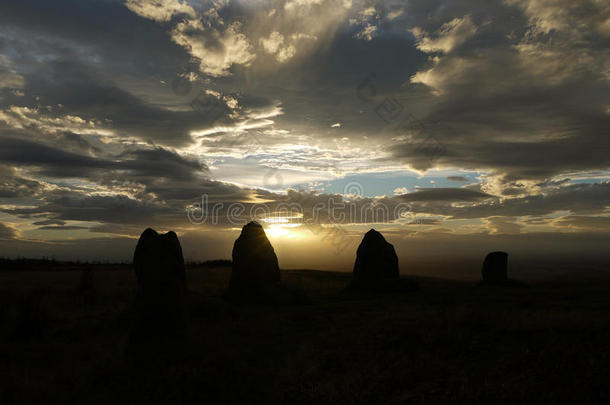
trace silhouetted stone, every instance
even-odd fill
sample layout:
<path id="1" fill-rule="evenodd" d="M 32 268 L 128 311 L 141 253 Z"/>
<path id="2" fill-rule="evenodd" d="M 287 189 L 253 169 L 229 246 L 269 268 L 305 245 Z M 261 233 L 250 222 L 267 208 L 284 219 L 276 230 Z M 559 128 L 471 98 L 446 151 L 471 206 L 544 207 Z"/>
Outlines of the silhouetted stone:
<path id="1" fill-rule="evenodd" d="M 483 263 L 482 270 L 482 276 L 483 282 L 493 284 L 501 284 L 507 282 L 507 271 L 508 253 L 500 251 L 492 252 L 487 255 Z"/>
<path id="2" fill-rule="evenodd" d="M 401 279 L 399 274 L 398 259 L 393 245 L 386 241 L 382 234 L 371 228 L 364 236 L 358 248 L 353 273 L 353 279 L 350 288 L 385 291 L 401 291 L 417 289 L 417 283 L 411 280 Z"/>
<path id="3" fill-rule="evenodd" d="M 242 228 L 241 234 L 235 242 L 232 253 L 232 270 L 227 298 L 238 301 L 263 300 L 274 294 L 280 283 L 280 274 L 277 256 L 261 225 L 255 222 L 250 222 Z"/>
<path id="4" fill-rule="evenodd" d="M 142 233 L 134 253 L 134 265 L 138 286 L 136 305 L 136 320 L 130 336 L 128 351 L 141 349 L 145 351 L 152 348 L 144 348 L 152 344 L 155 350 L 163 350 L 168 348 L 163 345 L 184 334 L 187 325 L 186 302 L 186 278 L 184 262 L 181 246 L 176 234 L 171 231 L 161 235 L 149 228 Z"/>
<path id="5" fill-rule="evenodd" d="M 356 260 L 354 265 L 353 274 L 355 283 L 365 285 L 378 283 L 383 280 L 395 280 L 399 279 L 398 257 L 392 244 L 388 243 L 385 239 L 382 234 L 371 228 L 364 236 L 357 250 Z"/>

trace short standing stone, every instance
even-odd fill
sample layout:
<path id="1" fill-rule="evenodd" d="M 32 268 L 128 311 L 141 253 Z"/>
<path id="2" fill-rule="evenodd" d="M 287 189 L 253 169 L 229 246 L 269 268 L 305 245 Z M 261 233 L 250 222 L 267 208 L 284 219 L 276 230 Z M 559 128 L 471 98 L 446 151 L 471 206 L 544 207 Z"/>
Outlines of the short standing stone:
<path id="1" fill-rule="evenodd" d="M 483 263 L 482 272 L 482 278 L 485 283 L 503 283 L 507 281 L 507 271 L 508 253 L 500 251 L 492 252 L 487 255 Z"/>
<path id="2" fill-rule="evenodd" d="M 354 285 L 365 287 L 400 279 L 398 263 L 398 259 L 393 245 L 386 241 L 382 234 L 372 229 L 365 234 L 357 250 L 357 254 L 353 272 L 354 280 Z"/>
<path id="3" fill-rule="evenodd" d="M 280 281 L 280 273 L 277 256 L 261 225 L 255 222 L 251 222 L 243 227 L 240 235 L 235 242 L 232 253 L 232 270 L 229 288 L 229 295 L 233 298 L 256 296 L 259 292 L 273 288 L 279 285 Z"/>

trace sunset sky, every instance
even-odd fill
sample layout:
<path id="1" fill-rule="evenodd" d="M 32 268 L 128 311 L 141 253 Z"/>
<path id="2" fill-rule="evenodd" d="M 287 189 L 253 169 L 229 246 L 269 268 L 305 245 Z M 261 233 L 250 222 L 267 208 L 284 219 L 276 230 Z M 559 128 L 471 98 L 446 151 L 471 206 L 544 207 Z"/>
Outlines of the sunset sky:
<path id="1" fill-rule="evenodd" d="M 320 0 L 254 1 L 214 0 L 98 0 L 44 1 L 24 0 L 0 3 L 0 256 L 53 257 L 86 260 L 130 260 L 138 236 L 147 227 L 178 232 L 187 260 L 227 258 L 242 225 L 258 212 L 283 267 L 343 269 L 353 265 L 354 251 L 365 230 L 375 227 L 395 244 L 400 258 L 477 257 L 491 249 L 505 249 L 518 257 L 541 254 L 607 257 L 610 223 L 610 7 L 607 0 L 422 0 L 394 1 Z M 279 204 L 302 207 L 302 219 L 277 213 Z M 200 215 L 202 198 L 208 202 L 207 219 L 193 222 L 186 213 Z M 385 215 L 368 218 L 362 207 L 378 207 Z M 337 204 L 340 215 L 330 218 L 328 205 Z"/>

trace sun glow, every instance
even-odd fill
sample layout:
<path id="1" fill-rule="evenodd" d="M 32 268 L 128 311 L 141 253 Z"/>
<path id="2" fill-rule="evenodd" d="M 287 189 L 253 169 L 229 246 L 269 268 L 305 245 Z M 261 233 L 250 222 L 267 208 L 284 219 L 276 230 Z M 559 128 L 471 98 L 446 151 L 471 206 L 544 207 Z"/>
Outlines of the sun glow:
<path id="1" fill-rule="evenodd" d="M 265 228 L 266 234 L 270 237 L 275 239 L 280 238 L 288 238 L 292 239 L 301 238 L 303 234 L 300 229 L 296 229 L 302 225 L 300 224 L 272 224 Z"/>

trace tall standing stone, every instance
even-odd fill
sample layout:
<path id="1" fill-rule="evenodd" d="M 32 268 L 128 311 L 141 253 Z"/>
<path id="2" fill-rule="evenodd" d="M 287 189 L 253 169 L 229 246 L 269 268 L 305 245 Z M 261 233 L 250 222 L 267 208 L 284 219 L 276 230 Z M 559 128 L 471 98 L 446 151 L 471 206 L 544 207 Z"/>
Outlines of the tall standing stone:
<path id="1" fill-rule="evenodd" d="M 133 260 L 138 286 L 136 302 L 136 321 L 131 333 L 128 349 L 132 351 L 150 344 L 156 344 L 170 340 L 182 335 L 187 327 L 186 282 L 186 274 L 182 250 L 177 235 L 172 231 L 159 235 L 155 230 L 148 228 L 141 235 L 135 250 Z"/>
<path id="2" fill-rule="evenodd" d="M 280 282 L 280 273 L 277 256 L 261 225 L 256 222 L 251 222 L 243 227 L 240 235 L 235 242 L 232 253 L 232 268 L 228 296 L 237 300 L 255 297 L 261 293 L 277 287 Z"/>

